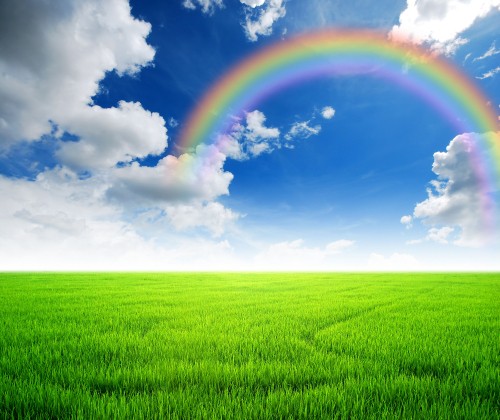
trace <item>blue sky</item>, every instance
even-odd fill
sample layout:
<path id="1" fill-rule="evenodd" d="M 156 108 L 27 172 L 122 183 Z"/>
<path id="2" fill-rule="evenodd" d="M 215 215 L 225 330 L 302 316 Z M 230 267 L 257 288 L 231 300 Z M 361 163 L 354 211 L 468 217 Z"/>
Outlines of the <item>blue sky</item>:
<path id="1" fill-rule="evenodd" d="M 331 76 L 292 86 L 248 109 L 233 137 L 236 150 L 210 150 L 209 141 L 196 150 L 180 150 L 178 139 L 189 115 L 208 89 L 239 61 L 269 45 L 282 42 L 298 34 L 323 28 L 372 28 L 388 34 L 403 33 L 414 42 L 451 61 L 484 91 L 497 115 L 500 102 L 500 2 L 496 0 L 343 1 L 325 0 L 199 0 L 135 1 L 61 0 L 42 4 L 34 0 L 4 0 L 0 6 L 0 154 L 0 270 L 95 270 L 500 270 L 499 228 L 482 224 L 481 194 L 489 194 L 498 216 L 499 184 L 483 192 L 471 172 L 466 150 L 467 139 L 418 97 L 384 80 L 364 75 Z M 182 169 L 194 162 L 201 171 L 188 177 Z"/>

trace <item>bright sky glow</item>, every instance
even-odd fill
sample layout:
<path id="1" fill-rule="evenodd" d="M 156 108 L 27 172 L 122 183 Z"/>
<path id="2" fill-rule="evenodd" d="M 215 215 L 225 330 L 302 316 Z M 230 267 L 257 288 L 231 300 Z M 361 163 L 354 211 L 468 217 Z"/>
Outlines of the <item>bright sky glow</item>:
<path id="1" fill-rule="evenodd" d="M 303 2 L 279 0 L 147 0 L 71 0 L 67 1 L 5 0 L 0 9 L 0 270 L 500 270 L 500 145 L 492 130 L 500 110 L 499 0 L 431 0 L 338 2 L 331 0 Z M 461 113 L 459 101 L 449 100 L 447 116 L 428 99 L 439 95 L 435 86 L 422 95 L 408 87 L 423 64 L 402 55 L 394 77 L 380 77 L 384 62 L 370 62 L 361 69 L 347 66 L 319 77 L 304 77 L 275 90 L 292 68 L 285 66 L 275 79 L 258 78 L 259 85 L 247 85 L 257 97 L 244 101 L 236 93 L 227 107 L 205 98 L 240 64 L 273 46 L 278 49 L 305 33 L 366 28 L 390 42 L 399 37 L 409 38 L 408 53 L 416 46 L 445 61 L 472 85 L 463 94 L 472 111 Z M 183 138 L 202 121 L 223 121 L 191 143 Z M 474 109 L 493 123 L 467 125 Z M 473 88 L 479 96 L 466 99 Z"/>

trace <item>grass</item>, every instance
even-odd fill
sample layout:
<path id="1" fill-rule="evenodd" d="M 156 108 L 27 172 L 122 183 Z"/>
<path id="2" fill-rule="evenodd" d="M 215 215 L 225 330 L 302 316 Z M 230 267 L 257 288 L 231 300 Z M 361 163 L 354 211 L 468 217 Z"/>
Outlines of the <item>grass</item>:
<path id="1" fill-rule="evenodd" d="M 0 418 L 245 418 L 349 418 L 500 419 L 500 274 L 107 274 L 0 273 Z"/>

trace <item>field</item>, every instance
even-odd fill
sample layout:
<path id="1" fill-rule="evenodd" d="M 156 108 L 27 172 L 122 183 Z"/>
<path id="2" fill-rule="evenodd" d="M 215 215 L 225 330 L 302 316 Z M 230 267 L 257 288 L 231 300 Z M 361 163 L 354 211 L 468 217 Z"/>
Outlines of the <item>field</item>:
<path id="1" fill-rule="evenodd" d="M 500 274 L 103 274 L 33 274 L 0 273 L 0 418 L 294 418 L 445 418 L 500 419 Z"/>

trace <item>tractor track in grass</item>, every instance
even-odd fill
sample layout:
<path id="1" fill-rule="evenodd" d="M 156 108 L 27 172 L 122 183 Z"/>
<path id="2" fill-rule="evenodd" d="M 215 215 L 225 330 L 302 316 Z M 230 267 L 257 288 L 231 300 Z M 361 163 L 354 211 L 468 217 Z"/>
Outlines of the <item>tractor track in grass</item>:
<path id="1" fill-rule="evenodd" d="M 322 332 L 349 322 L 358 318 L 362 317 L 375 311 L 381 308 L 393 305 L 393 302 L 386 303 L 375 305 L 348 313 L 331 321 L 324 323 L 316 329 L 306 334 L 300 339 L 312 347 L 316 348 L 315 341 L 318 335 L 322 333 Z"/>

